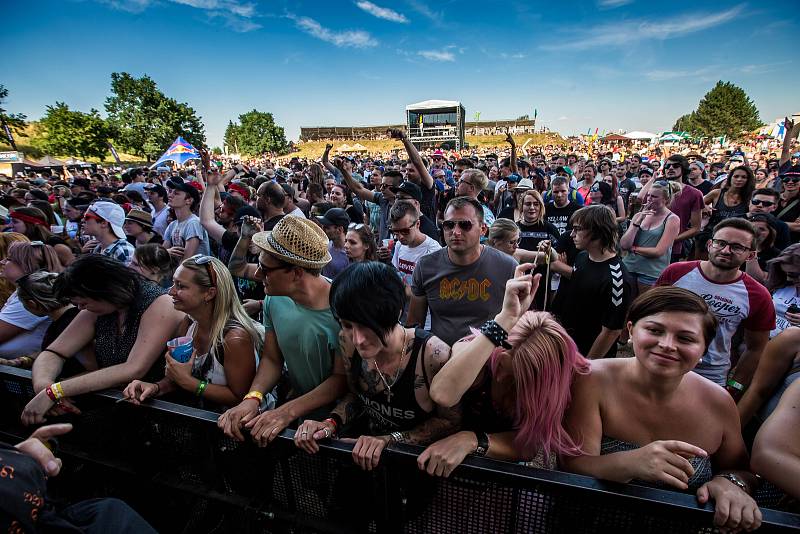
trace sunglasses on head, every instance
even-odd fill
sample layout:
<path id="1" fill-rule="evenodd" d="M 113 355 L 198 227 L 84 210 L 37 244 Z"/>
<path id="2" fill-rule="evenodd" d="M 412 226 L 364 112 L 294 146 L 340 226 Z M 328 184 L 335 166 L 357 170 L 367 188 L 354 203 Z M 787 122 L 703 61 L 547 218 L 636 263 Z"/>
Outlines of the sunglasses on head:
<path id="1" fill-rule="evenodd" d="M 447 220 L 442 222 L 443 228 L 448 231 L 453 231 L 457 224 L 459 229 L 466 232 L 470 231 L 473 228 L 474 224 L 472 221 L 466 220 Z"/>
<path id="2" fill-rule="evenodd" d="M 348 227 L 348 230 L 359 230 L 363 228 L 364 228 L 365 225 L 362 223 L 350 223 Z"/>
<path id="3" fill-rule="evenodd" d="M 217 287 L 217 280 L 216 273 L 211 263 L 212 257 L 200 254 L 196 254 L 188 259 L 191 260 L 197 265 L 203 265 L 205 268 L 210 279 L 212 283 L 212 287 Z"/>

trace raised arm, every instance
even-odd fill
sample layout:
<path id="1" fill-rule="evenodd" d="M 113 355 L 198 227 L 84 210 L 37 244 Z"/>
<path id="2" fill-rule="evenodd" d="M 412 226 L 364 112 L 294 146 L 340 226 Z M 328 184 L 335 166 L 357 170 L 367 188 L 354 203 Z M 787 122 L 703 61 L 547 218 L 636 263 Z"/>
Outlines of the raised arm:
<path id="1" fill-rule="evenodd" d="M 800 132 L 800 123 L 796 124 L 788 117 L 785 117 L 784 124 L 784 131 L 785 133 L 779 163 L 781 167 L 790 160 L 792 143 L 797 137 Z"/>
<path id="2" fill-rule="evenodd" d="M 219 191 L 230 178 L 235 175 L 235 171 L 231 170 L 226 173 L 224 177 L 219 173 L 215 172 L 209 173 L 207 177 L 207 184 L 202 196 L 199 208 L 199 214 L 201 223 L 213 240 L 217 242 L 221 242 L 225 229 L 215 220 L 215 203 Z"/>
<path id="3" fill-rule="evenodd" d="M 335 175 L 337 174 L 337 169 L 331 163 L 329 158 L 329 154 L 334 145 L 327 143 L 322 156 L 322 165 L 330 172 Z"/>
<path id="4" fill-rule="evenodd" d="M 256 273 L 259 265 L 247 263 L 247 256 L 251 241 L 252 236 L 261 230 L 261 222 L 258 218 L 251 216 L 246 216 L 243 220 L 239 238 L 229 260 L 228 268 L 232 275 L 251 280 L 256 280 Z"/>
<path id="5" fill-rule="evenodd" d="M 397 129 L 393 129 L 389 131 L 391 137 L 397 139 L 401 140 L 412 164 L 420 175 L 421 182 L 426 189 L 431 189 L 434 185 L 434 181 L 415 146 L 410 141 L 403 130 Z"/>
<path id="6" fill-rule="evenodd" d="M 363 200 L 375 202 L 375 193 L 367 189 L 358 181 L 353 178 L 351 174 L 341 162 L 339 162 L 338 170 L 341 174 L 348 188 Z"/>
<path id="7" fill-rule="evenodd" d="M 518 172 L 517 159 L 516 148 L 516 144 L 510 132 L 507 132 L 506 142 L 508 142 L 511 148 L 510 161 L 510 166 L 511 172 L 517 174 Z"/>

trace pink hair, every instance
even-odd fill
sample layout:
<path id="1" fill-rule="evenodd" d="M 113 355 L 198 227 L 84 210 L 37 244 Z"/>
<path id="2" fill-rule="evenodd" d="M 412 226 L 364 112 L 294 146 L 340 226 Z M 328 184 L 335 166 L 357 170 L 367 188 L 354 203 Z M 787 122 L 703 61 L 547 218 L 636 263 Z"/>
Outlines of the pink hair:
<path id="1" fill-rule="evenodd" d="M 515 448 L 532 459 L 541 448 L 549 459 L 553 455 L 575 456 L 581 454 L 581 445 L 572 439 L 563 426 L 563 418 L 571 399 L 571 386 L 575 374 L 589 374 L 590 364 L 579 352 L 574 342 L 561 325 L 557 323 L 549 313 L 528 311 L 524 314 L 510 332 L 508 340 L 512 347 L 510 352 L 516 390 L 515 424 L 517 435 L 514 442 Z M 490 364 L 494 376 L 503 350 L 498 348 L 492 353 Z"/>

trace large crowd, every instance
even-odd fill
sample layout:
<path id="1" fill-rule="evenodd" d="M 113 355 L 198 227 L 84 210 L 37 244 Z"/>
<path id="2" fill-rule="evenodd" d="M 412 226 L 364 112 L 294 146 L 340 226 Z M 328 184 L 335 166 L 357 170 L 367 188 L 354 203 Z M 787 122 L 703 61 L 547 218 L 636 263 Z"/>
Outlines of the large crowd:
<path id="1" fill-rule="evenodd" d="M 0 363 L 31 369 L 35 396 L 20 413 L 23 424 L 38 425 L 65 413 L 80 414 L 80 395 L 117 386 L 134 405 L 161 397 L 219 412 L 219 430 L 237 440 L 251 439 L 265 447 L 286 429 L 293 429 L 296 446 L 313 455 L 325 439 L 353 438 L 353 460 L 366 471 L 378 466 L 383 450 L 401 442 L 424 446 L 417 465 L 432 476 L 447 477 L 469 454 L 584 474 L 608 480 L 695 492 L 699 502 L 714 501 L 717 526 L 751 531 L 761 524 L 757 493 L 766 486 L 800 500 L 800 270 L 800 153 L 791 135 L 772 152 L 752 146 L 604 149 L 592 144 L 518 148 L 512 135 L 495 152 L 420 151 L 397 129 L 389 133 L 404 143 L 404 154 L 332 156 L 330 144 L 319 161 L 292 158 L 284 167 L 264 158 L 247 164 L 204 156 L 195 166 L 79 173 L 66 168 L 1 179 L 0 215 L 7 217 L 0 238 Z"/>

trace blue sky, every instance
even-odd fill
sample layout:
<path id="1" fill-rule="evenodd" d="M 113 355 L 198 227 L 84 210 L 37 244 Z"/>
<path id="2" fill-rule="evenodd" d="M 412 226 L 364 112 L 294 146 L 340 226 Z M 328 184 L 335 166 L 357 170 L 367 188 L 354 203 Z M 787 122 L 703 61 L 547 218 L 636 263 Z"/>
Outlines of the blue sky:
<path id="1" fill-rule="evenodd" d="M 38 119 L 58 99 L 79 110 L 100 109 L 109 93 L 111 71 L 151 75 L 166 94 L 193 106 L 204 121 L 210 146 L 220 145 L 228 120 L 254 108 L 272 112 L 291 140 L 298 138 L 300 126 L 402 123 L 406 104 L 429 99 L 462 100 L 470 119 L 479 110 L 483 119 L 512 118 L 538 110 L 540 123 L 565 134 L 586 132 L 588 128 L 660 131 L 670 128 L 677 116 L 692 110 L 719 78 L 738 84 L 754 99 L 764 121 L 800 111 L 800 65 L 796 55 L 799 21 L 796 0 L 759 2 L 609 0 L 538 2 L 475 0 L 319 0 L 42 0 L 5 3 L 2 37 L 5 71 L 1 81 L 11 92 L 6 108 Z"/>

